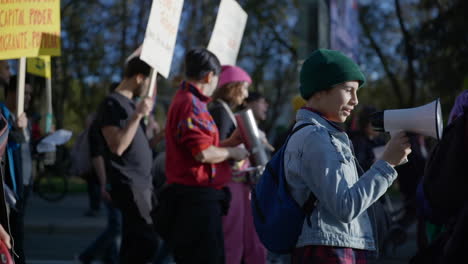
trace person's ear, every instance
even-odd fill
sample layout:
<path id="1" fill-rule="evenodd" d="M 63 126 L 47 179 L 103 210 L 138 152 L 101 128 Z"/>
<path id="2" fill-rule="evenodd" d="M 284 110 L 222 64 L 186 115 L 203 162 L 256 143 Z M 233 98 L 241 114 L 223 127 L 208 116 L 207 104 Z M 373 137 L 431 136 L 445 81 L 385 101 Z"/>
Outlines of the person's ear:
<path id="1" fill-rule="evenodd" d="M 203 79 L 203 83 L 210 83 L 212 80 L 214 76 L 214 75 L 213 71 L 208 72 L 206 75 L 205 75 Z"/>
<path id="2" fill-rule="evenodd" d="M 147 77 L 142 74 L 137 74 L 135 78 L 136 78 L 136 83 L 139 85 L 143 83 L 145 80 L 146 78 Z"/>

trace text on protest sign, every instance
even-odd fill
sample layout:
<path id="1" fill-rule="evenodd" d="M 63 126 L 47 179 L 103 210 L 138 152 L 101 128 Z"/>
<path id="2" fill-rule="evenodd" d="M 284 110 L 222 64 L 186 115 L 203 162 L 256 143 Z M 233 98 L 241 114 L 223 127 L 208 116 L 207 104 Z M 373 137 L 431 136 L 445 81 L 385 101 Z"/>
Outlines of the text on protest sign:
<path id="1" fill-rule="evenodd" d="M 12 59 L 22 57 L 36 57 L 40 55 L 49 55 L 56 56 L 60 55 L 60 0 L 0 0 L 0 59 Z"/>
<path id="2" fill-rule="evenodd" d="M 181 14 L 183 5 L 183 0 L 154 0 L 152 5 L 141 54 L 140 58 L 146 62 L 151 66 L 159 73 L 166 78 L 168 77 L 170 70 L 178 29 Z"/>
<path id="3" fill-rule="evenodd" d="M 236 63 L 238 53 L 241 45 L 242 39 L 246 24 L 248 15 L 235 0 L 221 0 L 217 17 L 210 41 L 207 48 L 216 55 L 222 64 L 226 64 L 235 65 Z"/>

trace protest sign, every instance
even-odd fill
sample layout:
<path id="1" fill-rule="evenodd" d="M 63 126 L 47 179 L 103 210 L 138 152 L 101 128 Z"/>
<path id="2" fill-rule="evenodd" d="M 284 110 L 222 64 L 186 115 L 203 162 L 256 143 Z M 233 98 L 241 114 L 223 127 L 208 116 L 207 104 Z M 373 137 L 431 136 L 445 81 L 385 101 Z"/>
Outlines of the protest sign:
<path id="1" fill-rule="evenodd" d="M 140 57 L 144 61 L 154 68 L 154 74 L 159 73 L 166 78 L 168 77 L 172 61 L 173 53 L 175 46 L 179 23 L 183 5 L 183 0 L 154 0 L 152 5 L 148 23 Z"/>
<path id="2" fill-rule="evenodd" d="M 27 58 L 27 72 L 31 74 L 51 79 L 51 60 L 50 56 L 39 56 L 41 57 Z"/>
<path id="3" fill-rule="evenodd" d="M 23 57 L 36 57 L 40 55 L 49 55 L 56 56 L 60 55 L 60 0 L 0 0 L 0 59 L 13 59 Z"/>
<path id="4" fill-rule="evenodd" d="M 235 0 L 221 0 L 217 17 L 210 41 L 207 48 L 216 55 L 222 64 L 235 65 L 240 47 L 247 20 L 248 15 Z"/>

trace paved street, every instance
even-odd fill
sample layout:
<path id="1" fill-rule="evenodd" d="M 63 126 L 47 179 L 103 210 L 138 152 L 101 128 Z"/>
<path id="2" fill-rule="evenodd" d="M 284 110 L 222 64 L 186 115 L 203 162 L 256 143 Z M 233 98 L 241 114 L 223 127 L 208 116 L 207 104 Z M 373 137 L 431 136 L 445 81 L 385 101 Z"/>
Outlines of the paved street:
<path id="1" fill-rule="evenodd" d="M 87 196 L 83 195 L 78 195 L 68 196 L 63 200 L 57 203 L 53 203 L 45 201 L 36 196 L 32 196 L 27 209 L 25 223 L 26 227 L 25 246 L 25 250 L 28 262 L 32 264 L 58 264 L 73 263 L 74 256 L 84 248 L 86 247 L 105 226 L 105 211 L 102 209 L 99 216 L 95 218 L 84 217 L 83 214 L 87 207 Z"/>
<path id="2" fill-rule="evenodd" d="M 84 194 L 67 196 L 63 201 L 56 203 L 46 202 L 33 195 L 29 203 L 26 215 L 26 235 L 25 248 L 28 264 L 69 264 L 73 263 L 74 256 L 84 248 L 105 226 L 105 212 L 103 209 L 100 215 L 95 218 L 84 217 L 83 214 L 87 207 L 87 198 Z M 382 264 L 402 264 L 408 262 L 408 258 L 412 256 L 416 250 L 415 233 L 415 226 L 409 229 L 408 237 L 408 241 L 404 244 L 396 248 L 395 254 L 380 262 Z"/>

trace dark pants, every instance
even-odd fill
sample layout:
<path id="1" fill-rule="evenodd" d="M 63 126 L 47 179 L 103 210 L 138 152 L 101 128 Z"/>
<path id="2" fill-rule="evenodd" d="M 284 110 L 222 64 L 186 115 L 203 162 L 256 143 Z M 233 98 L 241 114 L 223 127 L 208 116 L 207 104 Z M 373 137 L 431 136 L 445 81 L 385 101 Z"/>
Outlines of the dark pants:
<path id="1" fill-rule="evenodd" d="M 224 241 L 222 225 L 222 214 L 226 213 L 229 201 L 224 192 L 222 191 L 204 187 L 193 187 L 178 185 L 172 185 L 161 197 L 160 203 L 161 209 L 158 219 L 164 219 L 165 215 L 168 217 L 168 221 L 160 222 L 155 223 L 162 228 L 169 228 L 170 232 L 162 235 L 167 236 L 167 241 L 173 253 L 175 262 L 179 264 L 221 264 L 225 263 L 224 245 Z M 160 226 L 161 223 L 167 227 Z"/>
<path id="2" fill-rule="evenodd" d="M 16 210 L 14 209 L 10 211 L 9 219 L 11 231 L 11 235 L 13 238 L 13 248 L 15 253 L 14 260 L 16 264 L 25 264 L 24 245 L 24 219 L 23 200 L 17 200 L 16 206 Z"/>
<path id="3" fill-rule="evenodd" d="M 100 185 L 95 174 L 96 173 L 89 173 L 86 178 L 87 186 L 87 191 L 89 199 L 89 209 L 95 211 L 96 211 L 100 210 L 101 200 Z"/>
<path id="4" fill-rule="evenodd" d="M 26 263 L 24 249 L 24 221 L 26 205 L 31 189 L 31 187 L 20 184 L 21 185 L 17 185 L 17 190 L 20 197 L 16 203 L 16 209 L 12 209 L 9 216 L 10 226 L 11 230 L 11 234 L 13 238 L 14 248 L 15 253 L 14 258 L 16 264 L 22 264 Z"/>
<path id="5" fill-rule="evenodd" d="M 225 262 L 224 247 L 224 241 L 222 228 L 221 207 L 219 201 L 206 201 L 194 206 L 180 207 L 176 218 L 176 225 L 178 230 L 176 230 L 173 238 L 174 256 L 176 263 L 185 264 L 183 263 L 200 264 L 220 264 Z"/>
<path id="6" fill-rule="evenodd" d="M 153 260 L 158 247 L 158 243 L 156 234 L 152 224 L 148 224 L 142 216 L 134 200 L 133 195 L 129 187 L 124 185 L 119 186 L 112 186 L 112 198 L 116 206 L 120 209 L 122 216 L 122 238 L 120 250 L 120 264 L 142 264 L 151 263 Z"/>
<path id="7" fill-rule="evenodd" d="M 107 224 L 106 228 L 80 255 L 80 259 L 85 263 L 91 263 L 92 260 L 97 259 L 100 255 L 104 259 L 104 263 L 113 264 L 118 264 L 118 246 L 117 241 L 121 234 L 122 224 L 121 216 L 120 212 L 116 207 L 112 206 L 109 202 L 105 201 L 104 204 L 107 210 Z"/>
<path id="8" fill-rule="evenodd" d="M 159 239 L 159 245 L 155 259 L 153 263 L 154 264 L 163 264 L 170 263 L 170 260 L 172 260 L 172 253 L 169 248 L 167 243 L 162 239 Z"/>

